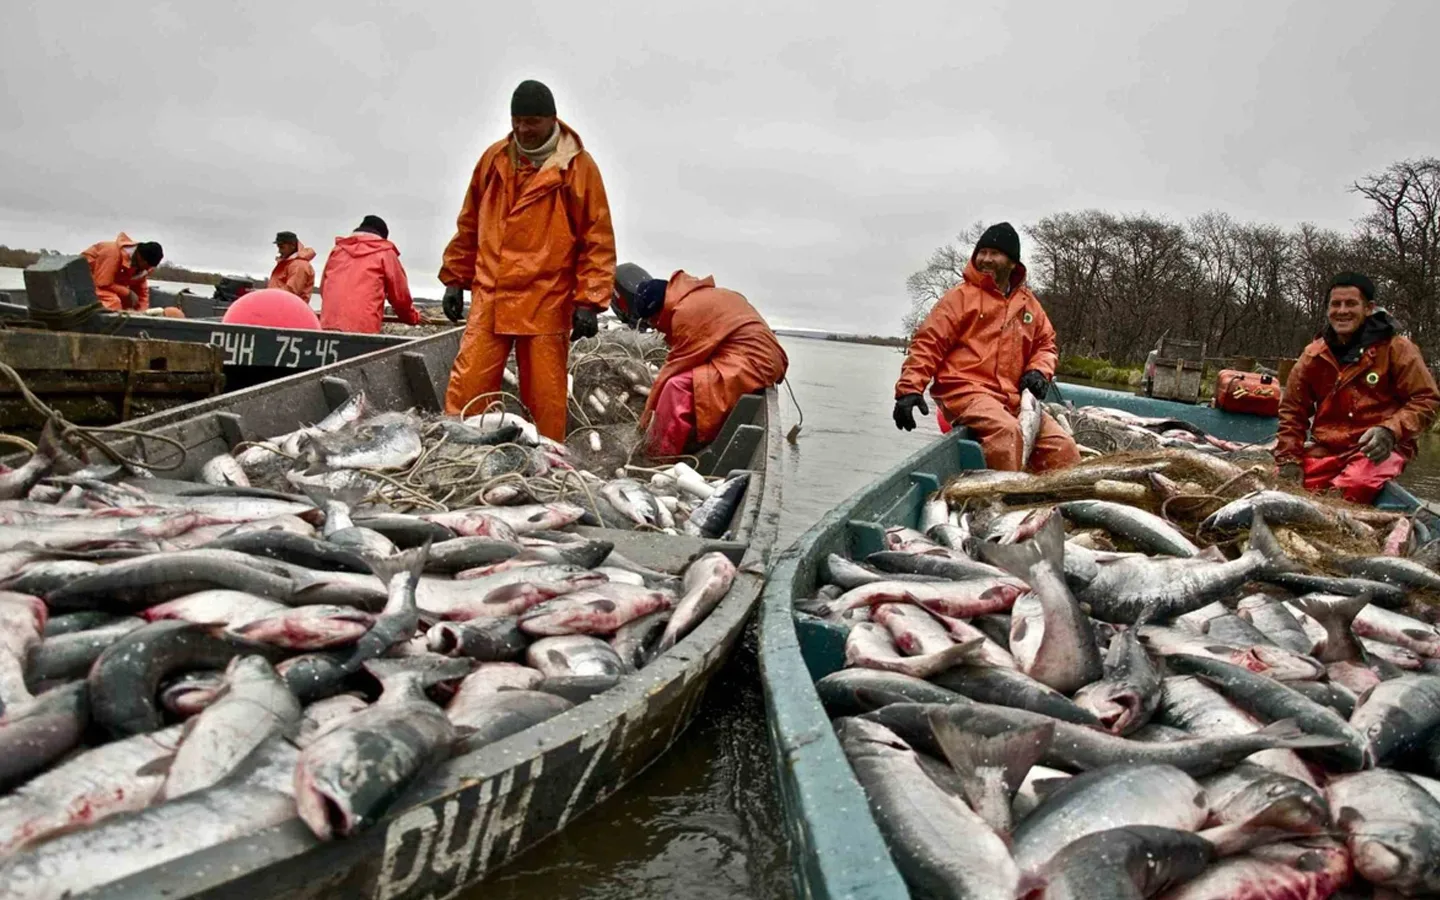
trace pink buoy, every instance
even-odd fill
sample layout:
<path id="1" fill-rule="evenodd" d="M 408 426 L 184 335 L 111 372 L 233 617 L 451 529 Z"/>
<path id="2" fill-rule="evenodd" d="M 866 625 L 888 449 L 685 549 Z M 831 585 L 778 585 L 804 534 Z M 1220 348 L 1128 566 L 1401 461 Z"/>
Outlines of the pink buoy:
<path id="1" fill-rule="evenodd" d="M 231 304 L 221 320 L 225 323 L 302 330 L 320 330 L 319 319 L 309 305 L 295 295 L 285 290 L 268 288 L 248 292 Z"/>

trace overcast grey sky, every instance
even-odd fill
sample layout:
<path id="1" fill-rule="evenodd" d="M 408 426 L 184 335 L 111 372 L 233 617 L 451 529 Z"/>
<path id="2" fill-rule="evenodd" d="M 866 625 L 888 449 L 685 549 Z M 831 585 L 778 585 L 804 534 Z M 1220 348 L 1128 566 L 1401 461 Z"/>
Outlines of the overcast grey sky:
<path id="1" fill-rule="evenodd" d="M 1243 218 L 1348 228 L 1362 208 L 1346 185 L 1396 159 L 1440 152 L 1433 54 L 1440 4 L 1421 2 L 892 2 L 844 11 L 834 2 L 627 3 L 321 2 L 31 2 L 8 5 L 0 54 L 0 243 L 76 251 L 123 228 L 138 239 L 159 239 L 178 264 L 260 274 L 268 273 L 275 230 L 294 229 L 324 257 L 333 241 L 371 211 L 387 219 L 417 294 L 439 296 L 434 273 L 478 153 L 508 131 L 508 96 L 522 78 L 543 79 L 599 164 L 610 196 L 620 256 L 660 275 L 680 266 L 743 292 L 777 325 L 895 333 L 907 304 L 902 282 L 935 248 L 973 220 L 1029 222 L 1051 212 L 1089 207 L 1185 217 L 1216 208 Z"/>

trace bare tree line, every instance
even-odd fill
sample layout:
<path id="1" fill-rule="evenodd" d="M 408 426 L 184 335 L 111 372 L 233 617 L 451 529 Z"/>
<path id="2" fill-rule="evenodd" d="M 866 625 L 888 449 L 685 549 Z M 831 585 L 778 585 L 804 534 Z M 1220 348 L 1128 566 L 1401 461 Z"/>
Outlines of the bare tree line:
<path id="1" fill-rule="evenodd" d="M 1323 326 L 1326 285 L 1336 272 L 1351 268 L 1371 275 L 1377 283 L 1378 300 L 1432 359 L 1440 355 L 1440 158 L 1396 162 L 1382 172 L 1365 176 L 1349 188 L 1370 201 L 1370 210 L 1348 234 L 1307 224 L 1291 229 L 1237 221 L 1225 213 L 1211 212 L 1182 223 L 1144 214 L 1118 215 L 1095 210 L 1052 214 L 1027 227 L 1024 256 L 1030 279 L 1058 331 L 1063 353 L 1138 363 L 1162 335 L 1205 341 L 1209 356 L 1293 357 Z M 903 320 L 906 335 L 912 335 L 937 300 L 959 280 L 983 225 L 978 223 L 933 253 L 925 267 L 907 278 L 906 289 L 914 304 Z"/>

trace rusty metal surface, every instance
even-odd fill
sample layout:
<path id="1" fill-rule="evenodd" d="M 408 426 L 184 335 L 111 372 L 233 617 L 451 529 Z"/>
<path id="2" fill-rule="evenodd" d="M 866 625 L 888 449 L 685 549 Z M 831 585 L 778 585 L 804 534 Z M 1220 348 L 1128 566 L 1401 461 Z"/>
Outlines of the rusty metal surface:
<path id="1" fill-rule="evenodd" d="M 31 392 L 75 424 L 110 425 L 169 406 L 213 396 L 224 389 L 223 356 L 219 348 L 205 345 L 23 329 L 0 329 L 0 360 L 16 370 Z M 18 387 L 8 379 L 0 378 L 0 428 L 33 432 L 43 424 L 43 417 L 24 400 Z"/>
<path id="2" fill-rule="evenodd" d="M 215 374 L 220 371 L 222 353 L 217 347 L 183 342 L 22 329 L 0 330 L 0 359 L 18 370 L 117 371 L 124 372 L 194 372 Z"/>

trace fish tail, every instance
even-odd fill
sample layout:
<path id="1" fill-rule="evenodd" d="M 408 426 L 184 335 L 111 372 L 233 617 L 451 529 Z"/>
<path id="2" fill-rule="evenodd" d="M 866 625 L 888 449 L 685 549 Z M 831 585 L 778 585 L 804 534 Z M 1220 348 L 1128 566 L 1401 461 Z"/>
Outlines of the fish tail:
<path id="1" fill-rule="evenodd" d="M 972 661 L 975 655 L 982 651 L 985 640 L 982 636 L 962 643 L 958 643 L 927 656 L 924 668 L 932 675 Z"/>
<path id="2" fill-rule="evenodd" d="M 1297 608 L 1327 627 L 1328 632 L 1331 626 L 1345 630 L 1350 630 L 1354 620 L 1362 610 L 1372 602 L 1372 596 L 1366 592 L 1353 597 L 1348 597 L 1342 600 L 1326 601 L 1313 597 L 1301 597 L 1292 601 Z"/>
<path id="3" fill-rule="evenodd" d="M 396 575 L 407 574 L 410 580 L 410 585 L 412 589 L 417 585 L 428 558 L 431 540 L 427 538 L 423 545 L 386 557 L 367 556 L 366 561 L 372 571 L 387 587 Z"/>
<path id="4" fill-rule="evenodd" d="M 463 658 L 414 656 L 372 659 L 364 662 L 363 668 L 381 682 L 383 692 L 389 692 L 407 682 L 413 682 L 422 689 L 444 682 L 462 678 L 470 673 L 473 661 Z"/>
<path id="5" fill-rule="evenodd" d="M 35 454 L 48 462 L 53 463 L 59 456 L 62 451 L 62 437 L 58 419 L 52 416 L 43 426 L 36 447 Z"/>
<path id="6" fill-rule="evenodd" d="M 1012 792 L 1017 789 L 1031 769 L 1047 752 L 1054 738 L 1054 723 L 1046 723 L 991 737 L 984 737 L 956 730 L 952 731 L 949 740 L 940 743 L 951 766 L 963 780 L 973 778 L 976 770 L 984 768 L 1000 768 L 1004 770 L 1006 783 Z"/>
<path id="7" fill-rule="evenodd" d="M 354 508 L 362 504 L 368 493 L 365 489 L 354 486 L 333 488 L 318 484 L 307 483 L 298 485 L 316 507 L 323 509 L 332 504 L 342 506 L 346 515 Z"/>
<path id="8" fill-rule="evenodd" d="M 1253 517 L 1249 537 L 1248 548 L 1258 550 L 1265 559 L 1260 574 L 1273 574 L 1300 571 L 1301 567 L 1287 555 L 1260 513 L 1256 511 Z"/>
<path id="9" fill-rule="evenodd" d="M 1026 577 L 1034 565 L 1042 560 L 1059 570 L 1063 569 L 1064 540 L 1065 534 L 1060 515 L 1052 515 L 1030 540 L 1015 545 L 1003 545 L 987 541 L 981 544 L 978 549 L 984 561 L 996 566 L 1017 577 Z"/>

